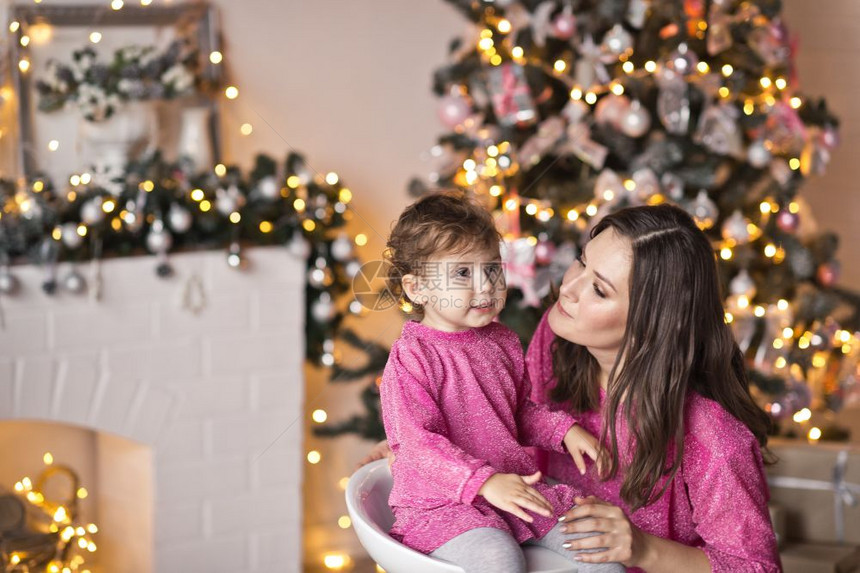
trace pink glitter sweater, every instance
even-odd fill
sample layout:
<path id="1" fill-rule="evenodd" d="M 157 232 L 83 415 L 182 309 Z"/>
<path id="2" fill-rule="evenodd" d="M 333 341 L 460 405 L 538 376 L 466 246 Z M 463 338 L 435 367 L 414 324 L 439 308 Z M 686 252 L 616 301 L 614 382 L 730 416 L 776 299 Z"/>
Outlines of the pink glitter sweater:
<path id="1" fill-rule="evenodd" d="M 552 519 L 530 513 L 535 521 L 530 524 L 505 511 L 497 509 L 476 493 L 488 478 L 497 473 L 534 474 L 538 465 L 523 446 L 537 446 L 564 454 L 563 437 L 575 421 L 570 415 L 529 401 L 530 387 L 525 371 L 523 354 L 517 335 L 499 323 L 459 332 L 442 332 L 414 322 L 406 322 L 400 338 L 393 344 L 380 386 L 383 420 L 389 444 L 396 456 L 392 468 L 393 486 L 389 500 L 396 519 L 391 535 L 416 550 L 429 553 L 461 533 L 480 527 L 491 527 L 510 532 L 519 543 L 544 536 L 557 522 L 557 517 L 572 507 L 576 491 L 568 485 L 534 484 L 555 509 Z"/>
<path id="2" fill-rule="evenodd" d="M 758 442 L 747 428 L 715 402 L 692 392 L 686 402 L 684 419 L 685 429 L 684 451 L 680 469 L 664 494 L 657 502 L 631 513 L 629 507 L 619 496 L 623 475 L 604 482 L 598 480 L 590 464 L 586 475 L 580 475 L 569 456 L 539 452 L 540 466 L 552 477 L 622 508 L 634 524 L 645 532 L 704 550 L 714 573 L 781 572 L 775 537 L 766 506 L 769 495 Z M 548 403 L 548 392 L 554 385 L 551 345 L 555 338 L 545 314 L 529 346 L 526 358 L 528 374 L 534 385 L 531 399 L 541 403 Z M 602 412 L 594 411 L 577 416 L 577 423 L 596 436 L 600 436 Z M 625 428 L 618 426 L 619 451 L 624 451 L 630 443 Z M 661 481 L 657 487 L 662 488 L 665 482 Z M 605 396 L 601 391 L 601 406 Z"/>

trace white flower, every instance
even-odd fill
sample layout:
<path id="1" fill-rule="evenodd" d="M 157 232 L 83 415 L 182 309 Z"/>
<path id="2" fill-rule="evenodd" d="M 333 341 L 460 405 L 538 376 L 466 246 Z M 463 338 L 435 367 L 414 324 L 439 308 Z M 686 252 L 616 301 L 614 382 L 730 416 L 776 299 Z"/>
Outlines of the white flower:
<path id="1" fill-rule="evenodd" d="M 173 89 L 178 93 L 184 92 L 192 87 L 194 80 L 193 76 L 183 64 L 175 64 L 162 74 L 161 79 L 162 83 L 168 86 L 172 85 Z"/>

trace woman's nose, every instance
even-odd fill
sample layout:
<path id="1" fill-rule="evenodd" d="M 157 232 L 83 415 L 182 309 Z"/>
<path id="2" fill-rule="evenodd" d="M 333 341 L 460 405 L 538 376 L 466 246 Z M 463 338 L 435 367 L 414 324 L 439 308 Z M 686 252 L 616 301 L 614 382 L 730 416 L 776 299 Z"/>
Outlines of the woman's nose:
<path id="1" fill-rule="evenodd" d="M 560 296 L 576 301 L 579 299 L 579 285 L 580 281 L 578 276 L 571 276 L 567 275 L 563 281 L 559 290 Z"/>

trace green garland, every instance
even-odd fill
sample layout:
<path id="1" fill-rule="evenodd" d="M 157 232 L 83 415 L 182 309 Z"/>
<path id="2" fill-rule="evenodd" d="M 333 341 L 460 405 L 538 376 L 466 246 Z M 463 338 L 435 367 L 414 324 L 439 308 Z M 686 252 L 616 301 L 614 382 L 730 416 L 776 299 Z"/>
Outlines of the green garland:
<path id="1" fill-rule="evenodd" d="M 44 176 L 20 183 L 0 179 L 0 280 L 0 294 L 13 295 L 20 286 L 9 263 L 28 262 L 50 266 L 60 261 L 81 261 L 93 258 L 142 255 L 148 251 L 158 253 L 157 275 L 166 277 L 173 272 L 166 253 L 180 250 L 228 248 L 227 264 L 241 269 L 243 245 L 286 245 L 291 251 L 307 258 L 306 317 L 307 359 L 329 366 L 333 365 L 333 340 L 345 313 L 337 309 L 336 299 L 350 289 L 351 279 L 361 266 L 353 251 L 353 241 L 343 229 L 351 214 L 348 205 L 352 194 L 334 173 L 316 174 L 299 154 L 290 153 L 281 167 L 270 156 L 257 155 L 253 169 L 246 173 L 234 166 L 218 166 L 207 172 L 192 173 L 182 163 L 168 163 L 158 153 L 128 165 L 123 175 L 109 179 L 89 174 L 62 191 Z M 53 295 L 60 286 L 50 275 L 41 286 L 47 295 Z M 360 313 L 360 306 L 350 305 L 348 312 Z"/>

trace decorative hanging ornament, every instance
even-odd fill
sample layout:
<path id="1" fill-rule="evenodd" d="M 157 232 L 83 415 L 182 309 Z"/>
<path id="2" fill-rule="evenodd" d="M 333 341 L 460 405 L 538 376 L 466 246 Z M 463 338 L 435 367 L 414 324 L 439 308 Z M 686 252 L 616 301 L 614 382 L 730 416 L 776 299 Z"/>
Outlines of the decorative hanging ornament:
<path id="1" fill-rule="evenodd" d="M 538 265 L 546 265 L 552 262 L 556 248 L 554 244 L 550 241 L 545 233 L 541 233 L 539 240 L 535 247 L 535 260 Z"/>
<path id="2" fill-rule="evenodd" d="M 489 71 L 488 88 L 496 117 L 500 125 L 507 127 L 512 126 L 522 127 L 534 124 L 537 119 L 537 114 L 534 100 L 526 80 L 524 69 L 521 65 L 514 63 L 506 63 L 499 66 L 492 67 Z"/>
<path id="3" fill-rule="evenodd" d="M 650 168 L 643 168 L 634 172 L 632 176 L 635 186 L 633 192 L 627 195 L 632 195 L 631 199 L 631 203 L 636 204 L 644 204 L 655 195 L 659 193 L 661 189 L 659 181 L 655 173 Z"/>
<path id="4" fill-rule="evenodd" d="M 191 213 L 187 209 L 175 203 L 171 205 L 171 206 L 168 212 L 168 222 L 171 229 L 178 233 L 185 233 L 191 228 L 193 221 Z"/>
<path id="5" fill-rule="evenodd" d="M 68 274 L 63 279 L 63 286 L 66 291 L 75 294 L 81 294 L 85 292 L 87 288 L 86 278 L 73 266 Z"/>
<path id="6" fill-rule="evenodd" d="M 679 203 L 684 199 L 684 182 L 682 178 L 676 174 L 666 171 L 661 178 L 661 186 L 668 197 L 674 202 Z"/>
<path id="7" fill-rule="evenodd" d="M 650 114 L 638 100 L 634 100 L 630 105 L 627 111 L 622 117 L 619 127 L 622 133 L 633 138 L 638 138 L 647 133 L 650 128 L 651 123 Z"/>
<path id="8" fill-rule="evenodd" d="M 159 217 L 154 221 L 146 238 L 146 244 L 148 249 L 154 253 L 160 253 L 168 251 L 172 245 L 172 237 L 168 230 L 166 229 L 162 219 Z"/>
<path id="9" fill-rule="evenodd" d="M 611 169 L 605 169 L 600 172 L 595 182 L 594 191 L 594 197 L 599 201 L 604 202 L 617 203 L 626 193 L 621 177 L 616 172 Z"/>
<path id="10" fill-rule="evenodd" d="M 83 236 L 78 231 L 78 224 L 72 222 L 62 224 L 61 231 L 61 238 L 64 245 L 69 249 L 74 250 L 80 247 L 83 242 Z"/>
<path id="11" fill-rule="evenodd" d="M 714 105 L 709 105 L 701 114 L 694 140 L 717 154 L 740 158 L 744 156 L 743 142 L 738 125 L 739 111 L 733 104 L 724 102 Z"/>
<path id="12" fill-rule="evenodd" d="M 227 263 L 231 268 L 238 269 L 246 267 L 246 260 L 242 254 L 241 247 L 238 241 L 234 241 L 229 244 L 227 259 Z"/>
<path id="13" fill-rule="evenodd" d="M 331 284 L 333 280 L 331 268 L 328 266 L 324 257 L 318 257 L 313 268 L 308 271 L 308 283 L 315 288 L 322 288 Z"/>
<path id="14" fill-rule="evenodd" d="M 745 268 L 743 269 L 730 281 L 729 287 L 730 293 L 737 296 L 746 296 L 750 301 L 754 298 L 757 291 L 756 284 Z"/>
<path id="15" fill-rule="evenodd" d="M 609 125 L 617 129 L 619 128 L 622 120 L 630 108 L 631 103 L 629 98 L 623 95 L 617 95 L 610 92 L 601 98 L 594 107 L 594 117 L 596 122 L 601 125 Z M 577 100 L 571 100 L 572 102 Z"/>
<path id="16" fill-rule="evenodd" d="M 751 143 L 747 149 L 747 160 L 753 167 L 761 169 L 767 166 L 771 160 L 772 156 L 767 143 L 764 139 L 757 139 Z"/>
<path id="17" fill-rule="evenodd" d="M 20 288 L 20 281 L 11 272 L 9 265 L 4 263 L 0 265 L 0 294 L 11 295 L 9 296 L 16 294 Z"/>
<path id="18" fill-rule="evenodd" d="M 749 228 L 750 221 L 744 217 L 740 210 L 735 210 L 724 222 L 722 226 L 722 235 L 724 239 L 733 241 L 740 245 L 748 243 L 751 238 L 751 234 Z"/>
<path id="19" fill-rule="evenodd" d="M 620 24 L 615 24 L 604 36 L 601 46 L 604 56 L 602 61 L 606 63 L 613 63 L 618 60 L 621 56 L 629 56 L 633 50 L 633 36 Z"/>
<path id="20" fill-rule="evenodd" d="M 699 229 L 706 230 L 713 227 L 719 215 L 718 207 L 709 197 L 707 191 L 703 189 L 699 191 L 697 197 L 686 205 L 686 209 L 694 219 Z"/>
<path id="21" fill-rule="evenodd" d="M 256 189 L 261 197 L 268 200 L 275 200 L 280 198 L 280 189 L 274 176 L 270 176 L 263 177 L 258 183 Z"/>
<path id="22" fill-rule="evenodd" d="M 102 199 L 97 197 L 86 202 L 82 205 L 80 215 L 83 223 L 90 226 L 95 225 L 104 220 L 105 214 L 104 210 L 102 208 Z"/>
<path id="23" fill-rule="evenodd" d="M 299 259 L 306 259 L 310 254 L 310 244 L 301 232 L 297 230 L 287 244 L 287 249 L 290 254 Z"/>
<path id="24" fill-rule="evenodd" d="M 236 185 L 232 184 L 226 190 L 222 188 L 216 189 L 216 199 L 215 204 L 216 208 L 222 215 L 227 216 L 237 211 L 243 207 L 245 203 L 245 197 Z"/>
<path id="25" fill-rule="evenodd" d="M 353 254 L 353 243 L 345 233 L 341 233 L 332 243 L 330 248 L 330 252 L 333 258 L 342 262 L 348 260 Z"/>
<path id="26" fill-rule="evenodd" d="M 839 262 L 835 260 L 831 260 L 818 266 L 816 273 L 816 277 L 818 281 L 822 286 L 829 287 L 835 286 L 839 279 L 841 272 L 841 266 Z"/>
<path id="27" fill-rule="evenodd" d="M 335 315 L 335 307 L 331 296 L 327 291 L 323 291 L 317 300 L 312 303 L 311 308 L 311 315 L 317 322 L 326 323 L 332 320 Z"/>
<path id="28" fill-rule="evenodd" d="M 796 233 L 799 227 L 799 216 L 797 213 L 793 213 L 787 209 L 781 209 L 776 217 L 776 224 L 779 229 L 786 233 L 792 234 Z"/>
<path id="29" fill-rule="evenodd" d="M 562 40 L 569 40 L 576 33 L 576 21 L 571 4 L 566 4 L 560 13 L 552 20 L 551 29 L 552 35 L 556 38 Z"/>
<path id="30" fill-rule="evenodd" d="M 462 124 L 471 115 L 471 106 L 467 99 L 456 88 L 452 88 L 451 92 L 440 99 L 437 115 L 443 125 L 450 129 L 452 129 Z"/>
<path id="31" fill-rule="evenodd" d="M 630 0 L 628 6 L 626 16 L 629 25 L 637 30 L 643 28 L 650 5 L 650 0 Z"/>
<path id="32" fill-rule="evenodd" d="M 690 114 L 689 85 L 681 73 L 668 67 L 663 67 L 657 75 L 656 80 L 659 87 L 657 106 L 658 117 L 668 132 L 677 135 L 686 134 L 689 126 Z"/>

